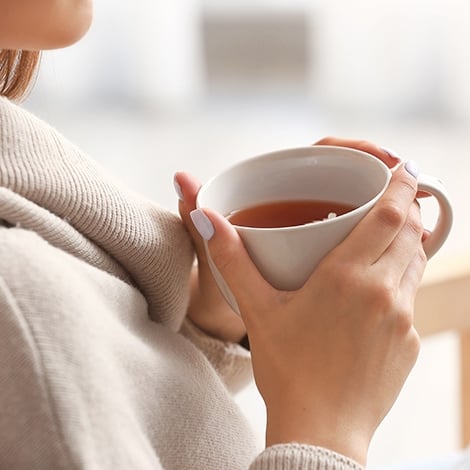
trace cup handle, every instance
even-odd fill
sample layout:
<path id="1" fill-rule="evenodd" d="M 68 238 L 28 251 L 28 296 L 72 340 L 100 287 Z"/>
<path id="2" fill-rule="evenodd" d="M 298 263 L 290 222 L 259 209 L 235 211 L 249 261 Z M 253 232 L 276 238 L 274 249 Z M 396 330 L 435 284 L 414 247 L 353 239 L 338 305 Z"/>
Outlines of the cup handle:
<path id="1" fill-rule="evenodd" d="M 447 238 L 451 229 L 453 221 L 453 211 L 445 188 L 441 181 L 434 177 L 424 174 L 418 174 L 418 191 L 424 191 L 430 194 L 436 198 L 439 206 L 439 213 L 436 225 L 428 237 L 423 244 L 423 248 L 429 260 L 439 249 L 443 244 Z"/>

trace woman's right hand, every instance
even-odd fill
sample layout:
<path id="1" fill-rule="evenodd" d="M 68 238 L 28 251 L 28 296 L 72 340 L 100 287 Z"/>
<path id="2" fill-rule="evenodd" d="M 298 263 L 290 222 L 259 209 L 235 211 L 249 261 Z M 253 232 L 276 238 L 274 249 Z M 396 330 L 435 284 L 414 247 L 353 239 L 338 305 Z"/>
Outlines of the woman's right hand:
<path id="1" fill-rule="evenodd" d="M 413 303 L 427 261 L 421 243 L 423 233 L 419 208 L 415 200 L 417 188 L 416 178 L 402 165 L 394 173 L 388 188 L 376 205 L 345 240 L 325 257 L 302 288 L 295 292 L 277 291 L 265 281 L 253 264 L 234 228 L 221 215 L 204 208 L 207 221 L 215 229 L 208 243 L 212 258 L 235 296 L 248 332 L 256 383 L 267 407 L 266 444 L 296 442 L 322 446 L 343 454 L 365 465 L 370 441 L 376 429 L 393 404 L 415 362 L 419 349 L 419 337 L 413 326 Z"/>

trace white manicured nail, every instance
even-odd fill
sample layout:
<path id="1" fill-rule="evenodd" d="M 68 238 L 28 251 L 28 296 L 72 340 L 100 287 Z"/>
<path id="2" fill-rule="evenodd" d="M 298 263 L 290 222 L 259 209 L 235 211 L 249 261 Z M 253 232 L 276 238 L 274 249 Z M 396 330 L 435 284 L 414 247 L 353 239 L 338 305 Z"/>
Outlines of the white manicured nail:
<path id="1" fill-rule="evenodd" d="M 184 199 L 184 198 L 181 187 L 177 180 L 176 179 L 176 175 L 173 180 L 174 188 L 177 195 L 180 200 L 183 201 Z"/>
<path id="2" fill-rule="evenodd" d="M 405 168 L 409 174 L 410 174 L 415 178 L 417 178 L 419 174 L 419 170 L 417 164 L 412 160 L 408 160 L 405 164 Z"/>
<path id="3" fill-rule="evenodd" d="M 200 209 L 196 209 L 189 213 L 195 227 L 203 239 L 207 240 L 211 239 L 215 232 L 214 225 L 213 227 L 212 223 L 205 213 Z"/>

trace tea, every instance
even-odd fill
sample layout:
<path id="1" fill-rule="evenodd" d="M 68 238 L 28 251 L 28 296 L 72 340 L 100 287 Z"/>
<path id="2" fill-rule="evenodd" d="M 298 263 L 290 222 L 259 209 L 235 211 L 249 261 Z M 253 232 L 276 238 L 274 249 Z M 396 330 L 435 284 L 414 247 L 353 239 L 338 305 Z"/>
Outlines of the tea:
<path id="1" fill-rule="evenodd" d="M 226 217 L 232 224 L 240 226 L 259 228 L 268 228 L 285 227 L 301 225 L 334 217 L 344 214 L 356 208 L 355 206 L 349 204 L 320 200 L 286 200 L 258 204 L 233 211 Z"/>

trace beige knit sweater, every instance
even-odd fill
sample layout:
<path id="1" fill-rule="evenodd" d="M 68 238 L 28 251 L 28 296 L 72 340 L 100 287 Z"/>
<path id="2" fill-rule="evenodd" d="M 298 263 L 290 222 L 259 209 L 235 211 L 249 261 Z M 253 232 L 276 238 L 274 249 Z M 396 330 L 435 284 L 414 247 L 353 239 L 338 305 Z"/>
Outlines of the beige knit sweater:
<path id="1" fill-rule="evenodd" d="M 264 450 L 256 449 L 251 428 L 230 395 L 251 377 L 249 353 L 239 346 L 223 343 L 207 336 L 184 319 L 188 298 L 188 279 L 193 257 L 190 241 L 178 217 L 116 184 L 94 163 L 49 126 L 0 97 L 0 314 L 0 468 L 11 470 L 87 469 L 92 470 L 200 469 L 207 470 L 240 469 L 264 470 L 281 469 L 333 470 L 359 469 L 358 465 L 342 456 L 318 447 L 290 444 L 275 446 Z"/>

